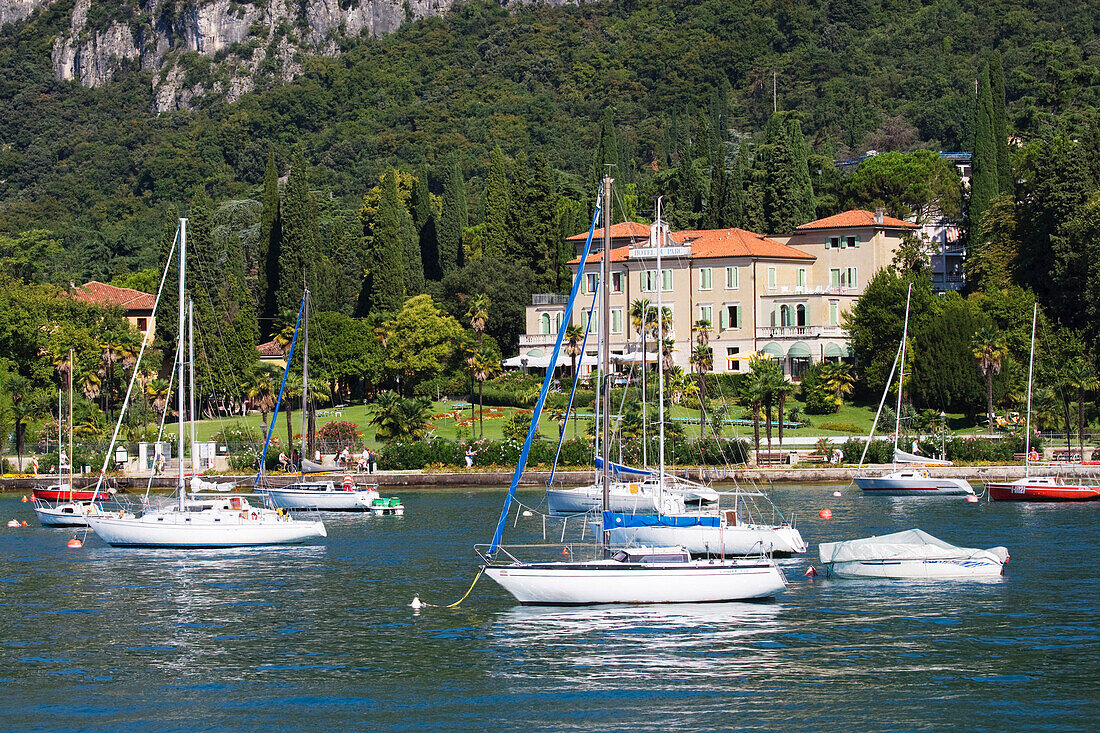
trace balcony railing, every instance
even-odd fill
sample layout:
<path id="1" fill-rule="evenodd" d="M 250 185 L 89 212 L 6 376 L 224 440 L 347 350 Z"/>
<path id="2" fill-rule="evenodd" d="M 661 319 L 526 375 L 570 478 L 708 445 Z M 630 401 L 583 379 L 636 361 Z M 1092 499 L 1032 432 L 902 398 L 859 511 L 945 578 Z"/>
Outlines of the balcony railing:
<path id="1" fill-rule="evenodd" d="M 832 337 L 842 337 L 846 335 L 840 326 L 771 326 L 757 328 L 757 338 L 809 338 Z"/>
<path id="2" fill-rule="evenodd" d="M 556 332 L 549 334 L 521 334 L 519 337 L 519 346 L 552 346 L 556 340 Z"/>
<path id="3" fill-rule="evenodd" d="M 532 294 L 532 305 L 565 305 L 568 301 L 568 295 L 553 293 L 543 293 L 541 294 Z"/>

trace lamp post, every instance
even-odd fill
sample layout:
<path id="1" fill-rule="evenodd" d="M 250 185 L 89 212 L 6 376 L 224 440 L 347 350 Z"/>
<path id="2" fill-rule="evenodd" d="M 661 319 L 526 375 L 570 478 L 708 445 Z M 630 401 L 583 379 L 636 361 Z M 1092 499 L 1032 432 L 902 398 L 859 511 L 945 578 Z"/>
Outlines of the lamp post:
<path id="1" fill-rule="evenodd" d="M 946 451 L 945 447 L 946 435 L 946 419 L 947 417 L 945 411 L 941 411 L 940 415 L 941 421 L 941 459 L 946 460 Z"/>

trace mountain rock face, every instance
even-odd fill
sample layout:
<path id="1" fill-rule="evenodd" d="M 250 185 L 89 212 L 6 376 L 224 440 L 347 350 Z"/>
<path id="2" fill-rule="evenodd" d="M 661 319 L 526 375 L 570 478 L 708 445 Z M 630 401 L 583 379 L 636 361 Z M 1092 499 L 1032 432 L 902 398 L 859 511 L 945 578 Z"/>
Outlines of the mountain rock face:
<path id="1" fill-rule="evenodd" d="M 154 106 L 158 112 L 190 107 L 198 98 L 212 94 L 231 101 L 252 90 L 259 79 L 290 79 L 301 71 L 298 53 L 336 55 L 339 39 L 368 34 L 378 36 L 395 31 L 404 22 L 443 13 L 454 4 L 453 0 L 152 0 L 75 0 L 68 29 L 53 40 L 51 59 L 58 78 L 93 87 L 105 84 L 126 68 L 153 71 Z M 0 24 L 23 19 L 54 0 L 0 0 Z M 572 0 L 549 0 L 550 4 L 561 5 Z"/>

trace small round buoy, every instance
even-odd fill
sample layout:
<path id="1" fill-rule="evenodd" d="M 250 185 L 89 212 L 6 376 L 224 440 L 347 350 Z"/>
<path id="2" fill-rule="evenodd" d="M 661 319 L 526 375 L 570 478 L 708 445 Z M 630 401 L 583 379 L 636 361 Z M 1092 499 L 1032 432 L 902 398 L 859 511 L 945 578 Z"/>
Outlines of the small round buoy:
<path id="1" fill-rule="evenodd" d="M 24 495 L 23 497 L 22 495 L 21 502 L 23 503 L 27 503 L 28 501 L 27 497 Z"/>
<path id="2" fill-rule="evenodd" d="M 419 610 L 425 605 L 420 599 L 418 594 L 414 594 L 414 597 L 409 605 L 409 606 L 415 610 Z"/>
<path id="3" fill-rule="evenodd" d="M 530 510 L 525 510 L 522 512 L 522 516 L 526 517 L 530 517 L 533 516 L 533 512 Z"/>
<path id="4" fill-rule="evenodd" d="M 28 525 L 28 524 L 24 519 L 21 524 L 22 527 L 27 527 Z"/>
<path id="5" fill-rule="evenodd" d="M 819 511 L 819 516 L 823 519 L 829 519 L 832 517 L 832 513 L 830 509 L 826 508 Z"/>
<path id="6" fill-rule="evenodd" d="M 568 555 L 569 553 L 569 552 L 568 548 L 563 548 L 562 552 L 560 553 L 563 555 Z"/>
<path id="7" fill-rule="evenodd" d="M 14 519 L 11 519 L 7 524 L 8 527 L 19 527 L 20 525 L 19 521 Z"/>
<path id="8" fill-rule="evenodd" d="M 79 549 L 83 547 L 83 542 L 78 538 L 74 537 L 67 542 L 67 547 L 71 549 Z"/>
<path id="9" fill-rule="evenodd" d="M 973 495 L 968 495 L 965 500 L 969 503 L 976 503 L 980 500 L 977 496 Z"/>
<path id="10" fill-rule="evenodd" d="M 839 491 L 834 491 L 832 495 L 833 497 L 837 497 L 838 498 L 842 496 L 842 493 Z"/>
<path id="11" fill-rule="evenodd" d="M 813 565 L 810 565 L 804 574 L 804 577 L 817 577 L 818 573 Z"/>

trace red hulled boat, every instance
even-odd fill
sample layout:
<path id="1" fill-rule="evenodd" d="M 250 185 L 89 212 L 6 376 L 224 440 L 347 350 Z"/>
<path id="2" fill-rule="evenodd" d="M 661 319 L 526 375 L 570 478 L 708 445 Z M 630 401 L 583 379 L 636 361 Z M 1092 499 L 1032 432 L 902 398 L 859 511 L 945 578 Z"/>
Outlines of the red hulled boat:
<path id="1" fill-rule="evenodd" d="M 1100 485 L 1068 484 L 1058 477 L 1028 477 L 1008 483 L 988 483 L 986 487 L 992 500 L 997 501 L 1042 502 L 1071 502 L 1100 500 Z"/>
<path id="2" fill-rule="evenodd" d="M 32 491 L 34 499 L 53 502 L 62 501 L 83 501 L 104 500 L 108 498 L 108 492 L 101 488 L 97 493 L 94 486 L 80 489 L 71 489 L 68 484 L 55 485 L 45 487 L 34 487 Z"/>

